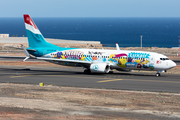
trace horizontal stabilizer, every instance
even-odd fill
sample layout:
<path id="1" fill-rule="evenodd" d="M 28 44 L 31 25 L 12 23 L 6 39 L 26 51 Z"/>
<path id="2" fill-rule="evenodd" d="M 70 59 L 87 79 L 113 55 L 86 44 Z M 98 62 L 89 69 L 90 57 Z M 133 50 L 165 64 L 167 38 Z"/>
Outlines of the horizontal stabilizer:
<path id="1" fill-rule="evenodd" d="M 26 49 L 27 51 L 31 51 L 36 52 L 38 50 L 34 49 Z"/>
<path id="2" fill-rule="evenodd" d="M 30 58 L 30 56 L 28 52 L 22 44 L 21 45 L 21 46 L 24 51 L 26 55 L 26 58 L 22 61 L 25 61 Z"/>

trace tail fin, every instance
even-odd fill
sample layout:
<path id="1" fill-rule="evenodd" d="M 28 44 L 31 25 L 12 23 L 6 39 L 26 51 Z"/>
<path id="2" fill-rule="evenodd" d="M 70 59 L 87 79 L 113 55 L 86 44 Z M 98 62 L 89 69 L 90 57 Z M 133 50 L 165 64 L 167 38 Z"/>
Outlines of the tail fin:
<path id="1" fill-rule="evenodd" d="M 47 42 L 44 38 L 43 36 L 35 24 L 31 18 L 28 14 L 24 14 L 24 20 L 27 34 L 29 45 L 29 47 L 52 47 L 56 46 L 52 44 Z"/>

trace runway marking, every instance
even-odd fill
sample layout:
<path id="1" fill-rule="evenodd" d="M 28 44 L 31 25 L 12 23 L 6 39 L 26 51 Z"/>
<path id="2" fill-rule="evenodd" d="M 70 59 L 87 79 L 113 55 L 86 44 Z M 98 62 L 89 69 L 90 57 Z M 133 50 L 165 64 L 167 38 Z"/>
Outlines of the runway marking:
<path id="1" fill-rule="evenodd" d="M 101 81 L 97 81 L 98 83 L 107 82 L 118 81 L 123 80 L 125 79 L 114 79 L 112 80 L 107 80 Z"/>
<path id="2" fill-rule="evenodd" d="M 62 75 L 47 75 L 39 74 L 41 75 L 37 74 L 31 74 L 29 75 L 22 75 L 12 76 L 9 78 L 16 78 L 21 77 L 34 76 L 58 76 L 67 77 L 80 78 L 90 78 L 94 79 L 95 77 L 90 77 L 80 76 L 76 76 Z M 97 79 L 102 79 L 104 78 L 95 78 Z"/>
<path id="3" fill-rule="evenodd" d="M 166 83 L 164 82 L 169 83 L 180 83 L 180 82 L 174 81 L 162 81 L 150 80 L 139 80 L 129 79 L 125 79 L 127 80 L 134 81 L 138 81 L 151 82 L 162 82 Z"/>
<path id="4" fill-rule="evenodd" d="M 150 82 L 161 82 L 164 83 L 162 82 L 167 83 L 180 83 L 180 82 L 176 81 L 163 81 L 149 80 L 142 80 L 128 79 L 113 79 L 111 80 L 107 80 L 101 81 L 97 81 L 98 83 L 107 82 L 119 81 L 123 80 L 136 81 Z"/>
<path id="5" fill-rule="evenodd" d="M 180 81 L 166 81 L 152 80 L 143 80 L 129 79 L 116 79 L 114 78 L 114 80 L 111 76 L 111 78 L 107 77 L 95 77 L 97 78 L 93 77 L 80 76 L 76 76 L 62 75 L 43 75 L 33 74 L 29 74 L 27 75 L 23 75 L 11 76 L 10 78 L 27 77 L 28 76 L 58 76 L 67 77 L 80 78 L 84 78 L 99 79 L 112 79 L 110 80 L 96 81 L 99 83 L 108 82 L 119 81 L 123 80 L 136 81 L 151 82 L 155 82 L 170 83 L 178 83 L 179 85 Z M 128 77 L 130 76 L 125 76 Z M 112 76 L 114 77 L 116 76 Z"/>
<path id="6" fill-rule="evenodd" d="M 75 76 L 63 75 L 40 75 L 43 76 L 58 76 L 67 77 L 71 77 L 76 78 L 74 77 L 79 78 L 87 78 L 98 79 L 102 79 L 104 78 L 99 78 L 91 77 L 79 76 Z"/>
<path id="7" fill-rule="evenodd" d="M 15 78 L 22 77 L 31 76 L 33 75 L 20 75 L 22 76 L 18 75 L 16 76 L 12 76 L 9 78 Z"/>

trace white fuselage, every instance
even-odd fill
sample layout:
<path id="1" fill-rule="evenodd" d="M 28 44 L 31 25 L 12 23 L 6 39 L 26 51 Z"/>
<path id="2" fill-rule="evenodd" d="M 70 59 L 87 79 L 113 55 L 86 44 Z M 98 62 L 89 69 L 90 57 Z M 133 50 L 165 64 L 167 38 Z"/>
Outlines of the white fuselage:
<path id="1" fill-rule="evenodd" d="M 69 60 L 81 61 L 95 63 L 106 63 L 111 66 L 111 69 L 120 69 L 139 70 L 153 70 L 157 71 L 162 70 L 166 70 L 175 67 L 176 65 L 173 61 L 168 59 L 168 57 L 161 54 L 156 53 L 152 52 L 135 51 L 119 50 L 110 50 L 92 49 L 68 49 L 70 50 L 59 51 L 44 55 L 43 57 L 50 58 L 60 59 Z"/>

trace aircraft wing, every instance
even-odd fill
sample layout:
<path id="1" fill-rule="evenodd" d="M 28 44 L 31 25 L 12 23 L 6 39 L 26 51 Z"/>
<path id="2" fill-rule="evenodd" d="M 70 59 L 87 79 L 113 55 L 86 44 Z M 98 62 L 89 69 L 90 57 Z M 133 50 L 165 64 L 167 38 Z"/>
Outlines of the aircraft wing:
<path id="1" fill-rule="evenodd" d="M 62 59 L 48 58 L 42 57 L 38 57 L 36 58 L 40 60 L 53 61 L 65 62 L 74 63 L 87 64 L 91 64 L 93 62 L 87 61 L 73 60 Z"/>

